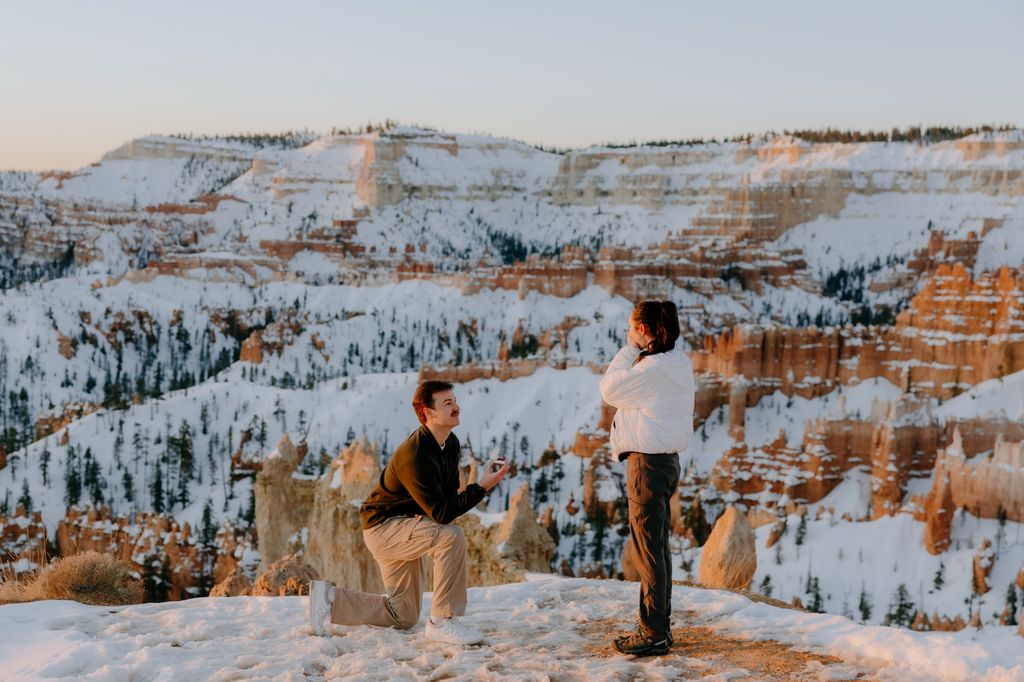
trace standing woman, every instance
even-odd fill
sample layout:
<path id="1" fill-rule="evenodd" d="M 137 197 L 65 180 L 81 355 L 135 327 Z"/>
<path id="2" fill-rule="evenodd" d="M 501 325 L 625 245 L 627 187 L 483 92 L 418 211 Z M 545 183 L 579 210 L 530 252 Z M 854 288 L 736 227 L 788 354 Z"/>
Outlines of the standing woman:
<path id="1" fill-rule="evenodd" d="M 615 639 L 614 648 L 621 653 L 637 655 L 660 655 L 668 652 L 672 642 L 670 626 L 671 609 L 672 569 L 669 542 L 672 497 L 677 488 L 680 471 L 679 455 L 692 439 L 695 384 L 690 359 L 676 344 L 680 333 L 677 308 L 671 301 L 644 301 L 635 306 L 630 317 L 626 345 L 614 357 L 599 385 L 604 402 L 618 409 L 612 424 L 610 442 L 613 454 L 621 461 L 626 460 L 629 520 L 640 579 L 639 624 L 635 632 Z"/>

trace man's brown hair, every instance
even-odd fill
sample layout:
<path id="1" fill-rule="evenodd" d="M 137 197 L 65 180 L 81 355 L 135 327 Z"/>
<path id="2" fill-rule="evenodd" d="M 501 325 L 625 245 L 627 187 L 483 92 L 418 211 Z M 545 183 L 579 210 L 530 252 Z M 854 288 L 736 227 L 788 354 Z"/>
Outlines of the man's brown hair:
<path id="1" fill-rule="evenodd" d="M 426 421 L 426 417 L 425 408 L 434 408 L 434 395 L 441 392 L 451 390 L 454 388 L 452 383 L 441 381 L 424 381 L 418 385 L 414 393 L 412 402 L 413 408 L 420 423 L 425 425 Z"/>

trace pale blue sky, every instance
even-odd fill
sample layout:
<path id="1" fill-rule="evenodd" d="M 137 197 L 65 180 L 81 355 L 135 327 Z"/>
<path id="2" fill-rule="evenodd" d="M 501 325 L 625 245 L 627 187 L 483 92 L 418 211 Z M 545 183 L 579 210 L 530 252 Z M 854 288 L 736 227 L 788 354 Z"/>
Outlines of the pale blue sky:
<path id="1" fill-rule="evenodd" d="M 269 132 L 305 128 L 321 131 L 389 118 L 460 132 L 485 132 L 553 146 L 582 146 L 596 142 L 719 136 L 774 129 L 830 126 L 878 129 L 915 124 L 1024 123 L 1024 4 L 1016 0 L 857 1 L 581 2 L 425 2 L 201 1 L 0 1 L 0 169 L 76 168 L 139 134 L 181 132 Z"/>

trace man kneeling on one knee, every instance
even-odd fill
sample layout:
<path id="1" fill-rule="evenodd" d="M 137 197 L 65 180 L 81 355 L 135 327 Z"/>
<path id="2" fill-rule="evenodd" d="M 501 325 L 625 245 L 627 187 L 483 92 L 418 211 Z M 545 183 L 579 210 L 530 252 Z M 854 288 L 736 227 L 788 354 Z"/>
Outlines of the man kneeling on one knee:
<path id="1" fill-rule="evenodd" d="M 395 451 L 375 487 L 360 508 L 365 543 L 379 565 L 387 594 L 370 594 L 331 586 L 324 581 L 312 581 L 310 593 L 310 625 L 315 635 L 323 635 L 326 620 L 339 625 L 371 625 L 409 629 L 419 621 L 423 587 L 422 583 L 427 556 L 433 561 L 434 574 L 431 616 L 426 627 L 427 639 L 454 644 L 476 644 L 483 639 L 482 634 L 458 619 L 465 613 L 467 601 L 466 540 L 462 530 L 451 522 L 474 507 L 498 484 L 508 471 L 507 463 L 459 492 L 460 442 L 452 431 L 459 423 L 460 410 L 450 382 L 428 381 L 419 384 L 413 396 L 413 408 L 421 424 Z"/>

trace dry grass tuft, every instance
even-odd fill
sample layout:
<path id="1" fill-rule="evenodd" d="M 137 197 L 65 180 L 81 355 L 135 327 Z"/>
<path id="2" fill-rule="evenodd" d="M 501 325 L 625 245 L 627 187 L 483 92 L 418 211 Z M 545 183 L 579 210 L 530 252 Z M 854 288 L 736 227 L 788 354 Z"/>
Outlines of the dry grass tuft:
<path id="1" fill-rule="evenodd" d="M 0 603 L 25 602 L 52 599 L 66 599 L 94 605 L 121 605 L 141 602 L 141 584 L 130 576 L 128 565 L 113 556 L 92 551 L 60 558 L 43 569 L 31 580 L 23 583 L 7 582 L 0 585 Z"/>
<path id="2" fill-rule="evenodd" d="M 19 603 L 27 600 L 23 596 L 23 592 L 24 584 L 11 579 L 5 579 L 0 585 L 0 605 L 12 603 Z"/>

